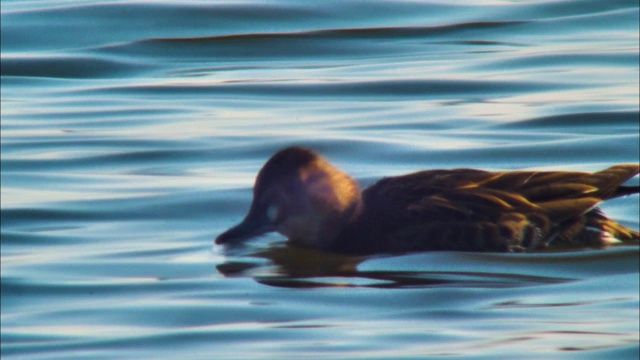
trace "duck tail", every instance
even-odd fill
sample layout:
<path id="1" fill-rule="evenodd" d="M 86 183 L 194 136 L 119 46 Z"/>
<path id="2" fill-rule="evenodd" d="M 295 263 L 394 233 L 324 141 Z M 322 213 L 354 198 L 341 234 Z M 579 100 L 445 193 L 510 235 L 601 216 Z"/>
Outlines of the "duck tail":
<path id="1" fill-rule="evenodd" d="M 612 243 L 620 242 L 631 245 L 633 244 L 640 245 L 640 234 L 638 231 L 631 229 L 612 220 L 603 223 L 602 226 L 603 229 L 606 233 L 611 234 L 612 239 L 613 239 Z"/>
<path id="2" fill-rule="evenodd" d="M 598 229 L 601 235 L 600 238 L 601 244 L 602 246 L 618 244 L 640 245 L 640 235 L 638 231 L 634 230 L 606 217 L 599 209 L 594 209 L 594 210 L 586 214 L 585 230 L 592 229 Z"/>
<path id="3" fill-rule="evenodd" d="M 615 191 L 612 197 L 619 197 L 633 194 L 640 193 L 640 186 L 619 186 Z"/>
<path id="4" fill-rule="evenodd" d="M 637 175 L 640 173 L 640 165 L 636 164 L 625 164 L 614 166 L 594 174 L 596 177 L 606 181 L 608 179 L 613 187 L 605 186 L 601 189 L 603 200 L 630 195 L 640 193 L 640 186 L 634 185 L 620 185 Z M 640 245 L 640 235 L 638 231 L 634 230 L 606 217 L 599 213 L 600 215 L 592 218 L 603 231 L 603 234 L 610 234 L 610 243 L 619 243 Z"/>
<path id="5" fill-rule="evenodd" d="M 624 183 L 640 173 L 640 165 L 636 164 L 620 164 L 589 175 L 585 178 L 583 178 L 583 182 L 588 185 L 594 186 L 599 189 L 596 194 L 601 199 L 605 200 L 620 196 L 632 194 L 640 192 L 640 187 L 636 186 L 623 186 Z"/>

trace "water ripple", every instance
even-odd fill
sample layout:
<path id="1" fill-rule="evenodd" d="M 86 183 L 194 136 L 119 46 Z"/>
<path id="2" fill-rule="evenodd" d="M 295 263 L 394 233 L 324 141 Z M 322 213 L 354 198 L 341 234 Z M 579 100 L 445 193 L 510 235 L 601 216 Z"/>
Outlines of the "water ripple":
<path id="1" fill-rule="evenodd" d="M 272 153 L 286 146 L 301 145 L 315 149 L 367 186 L 382 177 L 433 168 L 536 169 L 595 171 L 620 162 L 639 162 L 638 106 L 638 3 L 626 0 L 515 1 L 465 0 L 453 2 L 338 0 L 303 2 L 293 0 L 207 1 L 2 1 L 1 120 L 2 357 L 30 359 L 171 359 L 302 358 L 312 356 L 325 359 L 471 358 L 566 359 L 638 358 L 639 247 L 614 247 L 601 251 L 525 254 L 416 253 L 353 258 L 288 247 L 283 236 L 272 234 L 236 247 L 213 246 L 214 236 L 241 220 L 250 204 L 255 175 Z M 604 212 L 628 227 L 639 229 L 637 194 L 603 203 Z"/>

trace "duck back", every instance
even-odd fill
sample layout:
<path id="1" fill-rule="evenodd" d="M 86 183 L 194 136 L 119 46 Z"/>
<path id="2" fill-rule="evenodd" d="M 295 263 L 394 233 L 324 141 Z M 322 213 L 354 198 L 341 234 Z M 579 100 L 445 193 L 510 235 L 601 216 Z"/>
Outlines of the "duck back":
<path id="1" fill-rule="evenodd" d="M 362 196 L 363 210 L 360 216 L 344 230 L 334 244 L 334 251 L 353 253 L 398 252 L 439 250 L 511 252 L 552 248 L 602 247 L 616 241 L 638 242 L 638 232 L 627 228 L 606 217 L 596 207 L 601 202 L 615 197 L 639 192 L 638 187 L 626 187 L 620 185 L 639 173 L 639 165 L 618 165 L 596 173 L 574 172 L 540 172 L 534 171 L 492 172 L 470 169 L 436 170 L 423 171 L 397 177 L 385 178 L 365 190 Z"/>

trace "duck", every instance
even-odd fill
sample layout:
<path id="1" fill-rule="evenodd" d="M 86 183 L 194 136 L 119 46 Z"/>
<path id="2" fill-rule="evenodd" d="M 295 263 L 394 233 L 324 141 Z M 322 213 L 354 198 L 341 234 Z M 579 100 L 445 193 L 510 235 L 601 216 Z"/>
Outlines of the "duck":
<path id="1" fill-rule="evenodd" d="M 216 244 L 224 245 L 235 244 L 271 232 L 277 232 L 287 237 L 291 245 L 329 252 L 356 255 L 426 251 L 510 252 L 531 252 L 549 249 L 570 249 L 603 248 L 613 244 L 638 244 L 640 237 L 638 232 L 607 217 L 597 206 L 605 200 L 640 193 L 640 187 L 622 185 L 640 172 L 639 164 L 620 164 L 597 172 L 553 171 L 516 171 L 494 172 L 467 168 L 425 170 L 399 176 L 383 178 L 362 191 L 357 181 L 336 167 L 315 151 L 303 147 L 293 146 L 278 151 L 263 166 L 256 177 L 251 205 L 243 221 L 220 234 L 215 240 Z"/>

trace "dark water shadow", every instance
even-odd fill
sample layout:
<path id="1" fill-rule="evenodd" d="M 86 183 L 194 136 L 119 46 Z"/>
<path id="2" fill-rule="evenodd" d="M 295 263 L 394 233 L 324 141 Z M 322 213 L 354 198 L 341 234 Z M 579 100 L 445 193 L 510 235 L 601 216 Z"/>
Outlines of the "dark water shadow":
<path id="1" fill-rule="evenodd" d="M 216 266 L 217 271 L 226 277 L 250 277 L 260 284 L 277 287 L 294 288 L 315 288 L 338 287 L 399 289 L 432 287 L 463 288 L 509 288 L 564 283 L 577 280 L 570 276 L 543 276 L 519 272 L 495 271 L 490 264 L 486 267 L 479 265 L 469 270 L 469 266 L 460 266 L 459 270 L 449 267 L 440 271 L 430 269 L 434 267 L 427 262 L 434 253 L 425 253 L 425 266 L 418 266 L 418 270 L 374 268 L 359 269 L 359 265 L 369 260 L 381 262 L 402 260 L 402 255 L 351 256 L 295 247 L 283 242 L 265 249 L 250 251 L 246 248 L 233 248 L 226 251 L 234 255 L 225 262 Z M 498 258 L 502 254 L 490 254 L 487 258 L 488 262 L 503 262 Z M 447 253 L 454 258 L 460 254 L 460 261 L 464 261 L 468 253 Z M 503 264 L 509 264 L 511 260 L 506 260 Z M 477 257 L 483 254 L 472 254 Z"/>

